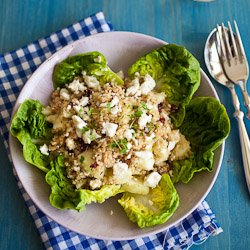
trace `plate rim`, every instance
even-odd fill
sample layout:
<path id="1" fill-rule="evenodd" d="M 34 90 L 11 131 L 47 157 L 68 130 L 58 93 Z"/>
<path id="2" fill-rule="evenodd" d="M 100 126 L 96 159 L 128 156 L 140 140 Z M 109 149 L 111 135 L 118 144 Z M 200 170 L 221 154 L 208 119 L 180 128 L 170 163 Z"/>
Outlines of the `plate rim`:
<path id="1" fill-rule="evenodd" d="M 88 234 L 83 233 L 68 226 L 64 225 L 60 222 L 48 215 L 46 211 L 37 204 L 36 199 L 30 195 L 25 186 L 20 180 L 24 189 L 27 193 L 32 201 L 36 206 L 39 209 L 47 216 L 58 224 L 70 230 L 79 234 L 98 239 L 103 240 L 111 240 L 118 241 L 127 240 L 131 240 L 135 239 L 139 237 L 144 237 L 157 234 L 177 224 L 193 212 L 201 203 L 206 197 L 209 193 L 214 185 L 220 171 L 224 155 L 225 143 L 225 139 L 220 146 L 221 150 L 220 156 L 218 162 L 218 166 L 216 170 L 214 170 L 214 176 L 209 186 L 209 187 L 193 208 L 188 211 L 184 215 L 174 222 L 159 229 L 154 230 L 150 232 L 142 233 L 138 235 L 129 237 L 128 236 L 122 237 L 115 237 L 99 236 Z M 116 34 L 126 34 L 128 35 L 146 37 L 162 44 L 169 44 L 165 41 L 155 37 L 141 33 L 136 32 L 124 31 L 112 31 L 106 32 L 99 33 L 84 37 L 73 42 L 61 48 L 49 57 L 42 63 L 36 69 L 25 83 L 17 98 L 14 106 L 12 111 L 10 125 L 15 114 L 18 107 L 17 107 L 22 96 L 22 93 L 25 92 L 29 85 L 29 83 L 33 80 L 43 67 L 50 61 L 55 57 L 67 50 L 71 47 L 73 48 L 76 44 L 80 43 L 85 40 L 101 36 L 104 36 Z M 216 99 L 220 102 L 219 97 L 212 83 L 207 75 L 200 66 L 201 76 L 208 82 L 214 95 Z M 16 166 L 15 168 L 12 150 L 12 141 L 16 139 L 11 134 L 9 130 L 9 142 L 10 154 L 14 169 L 20 181 L 19 171 L 18 173 Z"/>

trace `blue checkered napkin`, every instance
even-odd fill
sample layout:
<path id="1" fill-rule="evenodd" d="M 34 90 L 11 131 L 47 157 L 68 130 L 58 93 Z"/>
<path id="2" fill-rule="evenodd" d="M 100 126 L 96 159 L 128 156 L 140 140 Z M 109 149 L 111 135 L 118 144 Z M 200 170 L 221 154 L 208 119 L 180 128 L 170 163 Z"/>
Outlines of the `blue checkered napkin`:
<path id="1" fill-rule="evenodd" d="M 180 223 L 166 231 L 152 236 L 126 241 L 106 241 L 90 238 L 73 232 L 57 224 L 42 213 L 34 204 L 24 189 L 17 176 L 14 170 L 18 184 L 42 240 L 46 249 L 64 250 L 97 249 L 186 249 L 195 244 L 200 244 L 210 236 L 219 234 L 223 230 L 216 222 L 215 216 L 209 207 L 206 201 L 203 201 L 195 211 Z M 102 12 L 99 12 L 79 22 L 78 22 L 22 48 L 0 56 L 0 131 L 4 139 L 4 143 L 9 155 L 8 137 L 11 113 L 17 97 L 25 83 L 38 66 L 55 52 L 64 46 L 82 37 L 101 32 L 111 31 L 114 28 L 106 21 Z"/>

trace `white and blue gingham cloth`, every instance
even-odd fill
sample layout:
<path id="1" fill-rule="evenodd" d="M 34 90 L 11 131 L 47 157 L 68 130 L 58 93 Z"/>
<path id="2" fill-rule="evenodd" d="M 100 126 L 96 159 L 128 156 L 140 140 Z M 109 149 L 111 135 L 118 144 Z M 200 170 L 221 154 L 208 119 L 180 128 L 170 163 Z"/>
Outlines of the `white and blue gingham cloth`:
<path id="1" fill-rule="evenodd" d="M 40 235 L 42 241 L 46 249 L 62 250 L 99 249 L 171 249 L 187 249 L 194 244 L 202 244 L 208 237 L 216 235 L 222 232 L 221 228 L 216 222 L 215 216 L 206 201 L 202 202 L 195 211 L 182 221 L 168 230 L 158 234 L 133 240 L 123 241 L 116 241 L 100 240 L 84 236 L 71 231 L 57 224 L 40 211 L 34 204 L 24 189 L 14 171 L 18 185 L 20 189 Z M 112 25 L 106 21 L 103 13 L 99 12 L 79 22 L 78 22 L 22 48 L 0 56 L 0 131 L 4 139 L 4 143 L 9 156 L 8 138 L 11 113 L 17 97 L 25 83 L 38 66 L 54 53 L 64 46 L 82 37 L 101 32 L 113 31 Z"/>

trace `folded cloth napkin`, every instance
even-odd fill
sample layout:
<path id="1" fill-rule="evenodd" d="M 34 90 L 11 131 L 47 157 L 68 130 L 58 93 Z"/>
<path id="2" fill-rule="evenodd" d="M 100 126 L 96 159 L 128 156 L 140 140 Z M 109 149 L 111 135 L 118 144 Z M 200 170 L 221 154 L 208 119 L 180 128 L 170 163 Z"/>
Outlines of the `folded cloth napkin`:
<path id="1" fill-rule="evenodd" d="M 17 182 L 40 235 L 42 241 L 46 249 L 71 249 L 136 249 L 187 249 L 194 244 L 200 244 L 206 240 L 209 236 L 218 234 L 222 231 L 221 227 L 217 224 L 215 216 L 206 201 L 203 201 L 194 212 L 181 222 L 165 231 L 151 236 L 125 241 L 117 241 L 99 240 L 75 233 L 59 225 L 46 216 L 36 207 L 23 187 L 14 171 Z M 113 31 L 112 25 L 106 21 L 103 12 L 99 12 L 79 22 L 69 26 L 63 29 L 24 47 L 6 54 L 0 56 L 0 131 L 3 137 L 5 146 L 10 157 L 8 142 L 8 138 L 11 113 L 17 97 L 25 83 L 38 66 L 54 53 L 64 46 L 82 37 L 101 32 Z"/>

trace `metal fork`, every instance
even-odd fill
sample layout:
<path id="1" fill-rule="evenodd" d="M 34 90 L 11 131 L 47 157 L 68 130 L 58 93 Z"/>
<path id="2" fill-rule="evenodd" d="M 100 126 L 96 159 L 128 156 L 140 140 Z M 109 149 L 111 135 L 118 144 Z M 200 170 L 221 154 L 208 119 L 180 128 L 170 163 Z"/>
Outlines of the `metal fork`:
<path id="1" fill-rule="evenodd" d="M 247 60 L 242 42 L 238 27 L 236 22 L 234 19 L 234 23 L 236 34 L 235 36 L 230 23 L 228 20 L 228 27 L 227 29 L 222 22 L 222 39 L 221 44 L 222 50 L 221 57 L 221 61 L 225 73 L 229 79 L 229 80 L 233 82 L 239 86 L 242 93 L 244 104 L 247 110 L 246 118 L 250 120 L 250 98 L 247 92 L 246 84 L 249 76 L 249 68 Z"/>
<path id="2" fill-rule="evenodd" d="M 221 26 L 217 25 L 216 40 L 216 46 L 220 63 L 222 67 L 221 68 L 223 72 L 218 70 L 217 74 L 220 73 L 220 76 L 225 75 L 225 77 L 221 78 L 219 82 L 223 85 L 229 88 L 232 97 L 233 105 L 235 110 L 234 115 L 238 122 L 239 132 L 241 145 L 243 162 L 244 170 L 248 188 L 250 193 L 250 142 L 245 125 L 243 120 L 244 114 L 240 109 L 240 103 L 237 95 L 235 89 L 235 85 L 232 80 L 228 78 L 231 74 L 231 68 L 233 68 L 236 63 L 239 64 L 240 57 L 239 56 L 239 51 L 237 58 L 231 51 L 231 56 L 228 55 L 229 47 L 227 52 L 225 46 L 229 46 L 229 41 L 224 41 L 229 38 L 225 28 L 224 24 Z M 245 66 L 245 70 L 249 68 L 246 62 Z M 240 53 L 242 53 L 242 49 L 241 51 Z M 224 71 L 227 70 L 227 72 Z"/>

